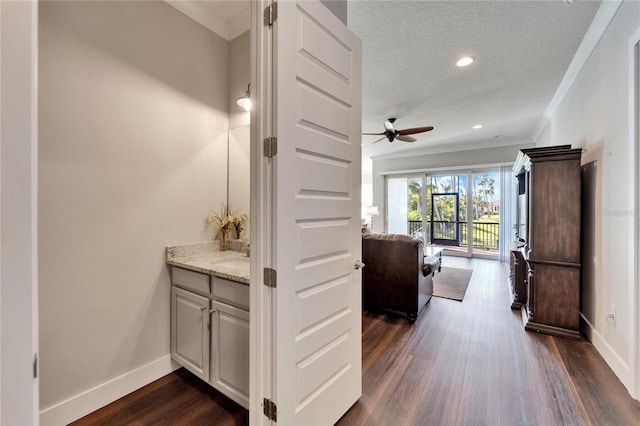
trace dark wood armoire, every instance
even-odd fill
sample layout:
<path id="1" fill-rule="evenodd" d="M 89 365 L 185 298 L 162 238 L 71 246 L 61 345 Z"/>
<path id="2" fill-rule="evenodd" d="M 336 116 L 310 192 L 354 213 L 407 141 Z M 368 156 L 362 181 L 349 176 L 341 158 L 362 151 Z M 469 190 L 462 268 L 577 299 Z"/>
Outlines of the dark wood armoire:
<path id="1" fill-rule="evenodd" d="M 580 338 L 579 325 L 581 262 L 581 149 L 572 149 L 569 145 L 520 150 L 513 170 L 520 181 L 524 180 L 525 184 L 520 186 L 525 191 L 526 213 L 520 214 L 518 219 L 525 222 L 520 240 L 524 245 L 521 250 L 526 266 L 526 296 L 522 298 L 523 319 L 527 330 L 571 338 Z"/>

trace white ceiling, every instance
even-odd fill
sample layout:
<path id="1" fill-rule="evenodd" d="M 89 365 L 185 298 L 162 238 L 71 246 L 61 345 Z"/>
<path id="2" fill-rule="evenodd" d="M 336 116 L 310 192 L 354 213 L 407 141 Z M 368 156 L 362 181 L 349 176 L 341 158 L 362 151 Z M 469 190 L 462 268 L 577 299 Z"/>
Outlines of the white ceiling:
<path id="1" fill-rule="evenodd" d="M 578 1 L 570 5 L 561 0 L 549 1 L 348 1 L 348 27 L 363 40 L 363 132 L 382 132 L 385 118 L 397 116 L 396 129 L 433 125 L 434 131 L 418 135 L 415 144 L 383 141 L 372 145 L 377 136 L 363 136 L 363 157 L 414 154 L 419 151 L 438 151 L 533 142 L 536 131 L 600 4 L 596 1 Z M 475 57 L 475 63 L 464 69 L 453 65 L 463 54 Z M 483 124 L 482 130 L 471 129 L 474 124 Z"/>
<path id="2" fill-rule="evenodd" d="M 396 129 L 434 125 L 434 131 L 414 136 L 419 140 L 413 143 L 383 141 L 375 144 L 376 136 L 363 136 L 363 158 L 406 155 L 533 142 L 537 131 L 543 122 L 543 117 L 600 5 L 600 1 L 576 0 L 571 5 L 562 0 L 462 1 L 348 0 L 348 27 L 363 40 L 363 132 L 382 132 L 384 119 L 396 117 Z M 198 1 L 166 0 L 173 6 L 229 41 L 249 29 L 250 17 L 249 0 L 221 1 Z M 477 60 L 467 68 L 458 68 L 453 64 L 461 55 L 471 55 Z M 471 129 L 474 124 L 483 124 L 482 130 Z"/>
<path id="3" fill-rule="evenodd" d="M 164 1 L 228 41 L 232 40 L 250 29 L 250 0 L 166 0 Z"/>

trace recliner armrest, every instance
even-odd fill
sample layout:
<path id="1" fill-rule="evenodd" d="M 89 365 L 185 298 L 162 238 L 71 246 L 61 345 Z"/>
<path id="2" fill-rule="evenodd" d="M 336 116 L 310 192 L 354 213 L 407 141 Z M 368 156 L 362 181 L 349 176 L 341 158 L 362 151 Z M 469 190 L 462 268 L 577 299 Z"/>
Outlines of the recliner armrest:
<path id="1" fill-rule="evenodd" d="M 422 269 L 423 271 L 423 275 L 426 276 L 433 272 L 435 272 L 440 266 L 440 261 L 439 257 L 435 256 L 428 256 L 424 258 L 424 264 Z"/>

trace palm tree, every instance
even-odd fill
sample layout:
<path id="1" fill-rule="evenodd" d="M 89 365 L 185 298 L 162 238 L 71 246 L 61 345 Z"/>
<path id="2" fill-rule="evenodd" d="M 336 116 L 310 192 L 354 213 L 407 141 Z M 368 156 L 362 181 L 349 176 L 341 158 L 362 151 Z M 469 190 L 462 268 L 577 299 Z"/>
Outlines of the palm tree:
<path id="1" fill-rule="evenodd" d="M 408 182 L 408 208 L 409 220 L 422 220 L 421 211 L 422 213 L 422 184 L 421 179 L 410 179 Z"/>
<path id="2" fill-rule="evenodd" d="M 481 211 L 475 215 L 475 218 L 478 219 L 482 216 L 485 210 L 486 210 L 490 218 L 492 213 L 491 208 L 493 200 L 493 196 L 495 193 L 495 179 L 491 178 L 486 174 L 478 181 L 478 185 L 479 189 L 475 190 L 475 180 L 474 183 L 474 192 L 476 192 L 476 200 L 477 204 L 481 207 Z"/>

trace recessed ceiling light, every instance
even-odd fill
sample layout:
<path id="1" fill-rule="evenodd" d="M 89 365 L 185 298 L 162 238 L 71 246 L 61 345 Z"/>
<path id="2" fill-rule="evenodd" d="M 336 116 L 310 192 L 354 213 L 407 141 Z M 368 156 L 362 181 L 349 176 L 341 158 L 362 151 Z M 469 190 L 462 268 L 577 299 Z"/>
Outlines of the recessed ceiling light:
<path id="1" fill-rule="evenodd" d="M 469 56 L 466 56 L 461 58 L 456 62 L 456 66 L 460 67 L 464 67 L 469 65 L 473 63 L 474 62 L 474 58 Z"/>
<path id="2" fill-rule="evenodd" d="M 477 124 L 473 126 L 473 129 L 478 129 L 483 128 L 483 125 L 479 124 Z"/>

